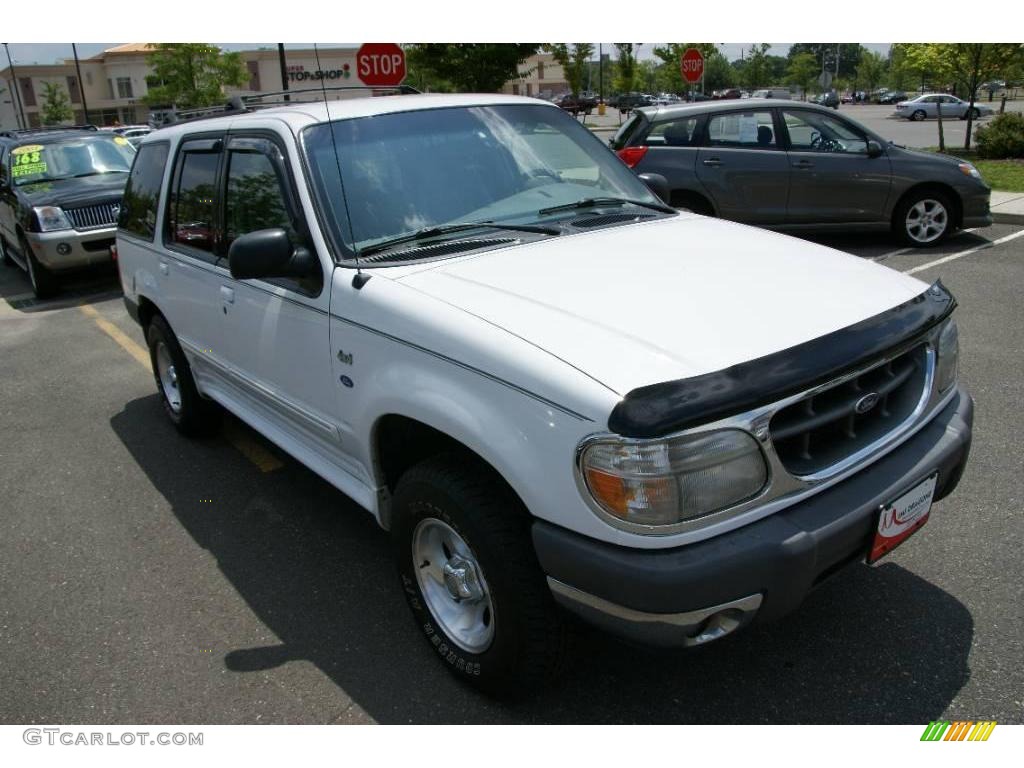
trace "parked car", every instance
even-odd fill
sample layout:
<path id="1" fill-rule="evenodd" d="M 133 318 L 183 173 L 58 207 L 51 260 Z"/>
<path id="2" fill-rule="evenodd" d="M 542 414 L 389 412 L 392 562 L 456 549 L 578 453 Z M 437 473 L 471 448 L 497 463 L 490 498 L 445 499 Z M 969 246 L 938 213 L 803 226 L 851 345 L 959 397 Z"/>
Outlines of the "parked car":
<path id="1" fill-rule="evenodd" d="M 697 646 L 795 609 L 813 586 L 848 562 L 881 557 L 926 522 L 930 503 L 952 492 L 968 459 L 973 401 L 957 382 L 957 333 L 949 291 L 830 248 L 675 211 L 654 195 L 664 180 L 636 178 L 590 131 L 547 102 L 504 95 L 435 94 L 306 103 L 183 123 L 146 136 L 132 169 L 118 230 L 119 267 L 128 311 L 143 326 L 160 400 L 171 423 L 188 436 L 213 429 L 220 406 L 234 413 L 361 505 L 390 533 L 399 586 L 428 647 L 453 674 L 491 692 L 517 692 L 545 683 L 566 656 L 566 611 L 632 639 L 671 646 Z M 176 238 L 178 221 L 213 232 L 205 243 Z M 400 638 L 390 637 L 394 657 L 409 658 Z M 351 563 L 351 580 L 367 574 Z"/>
<path id="2" fill-rule="evenodd" d="M 585 96 L 581 94 L 574 96 L 571 93 L 558 96 L 552 102 L 561 108 L 574 115 L 582 113 L 589 116 L 597 106 L 597 99 Z"/>
<path id="3" fill-rule="evenodd" d="M 839 110 L 840 98 L 835 90 L 831 90 L 826 93 L 820 94 L 812 100 L 812 103 Z"/>
<path id="4" fill-rule="evenodd" d="M 717 90 L 713 92 L 712 98 L 716 100 L 737 99 L 742 98 L 742 92 L 737 88 L 729 88 L 727 89 Z"/>
<path id="5" fill-rule="evenodd" d="M 993 115 L 994 111 L 988 106 L 977 103 L 971 108 L 970 103 L 952 95 L 946 94 L 925 94 L 906 101 L 901 101 L 896 104 L 896 116 L 905 118 L 912 121 L 923 120 L 927 118 L 937 118 L 940 105 L 943 117 L 958 118 L 966 121 L 969 109 L 973 109 L 973 118 Z"/>
<path id="6" fill-rule="evenodd" d="M 770 99 L 782 99 L 787 100 L 792 99 L 792 94 L 788 89 L 780 88 L 771 88 L 767 89 L 760 89 L 755 91 L 751 94 L 751 98 Z"/>
<path id="7" fill-rule="evenodd" d="M 766 101 L 756 104 L 718 104 L 640 109 L 612 139 L 612 146 L 635 172 L 661 175 L 667 180 L 672 204 L 708 215 L 779 229 L 890 230 L 910 246 L 933 246 L 961 227 L 982 227 L 990 225 L 989 189 L 973 165 L 947 156 L 901 148 L 888 142 L 855 121 L 817 105 L 779 101 Z"/>
<path id="8" fill-rule="evenodd" d="M 111 262 L 115 233 L 115 225 L 123 190 L 135 151 L 126 138 L 87 127 L 0 132 L 0 255 L 5 263 L 18 265 L 27 272 L 34 294 L 41 299 L 57 290 L 59 275 L 69 269 Z"/>
<path id="9" fill-rule="evenodd" d="M 629 111 L 636 108 L 644 106 L 650 106 L 653 100 L 645 94 L 634 92 L 620 94 L 616 97 L 614 106 L 621 111 Z"/>
<path id="10" fill-rule="evenodd" d="M 895 104 L 907 100 L 908 94 L 903 91 L 886 91 L 885 93 L 878 96 L 877 101 L 880 104 Z"/>

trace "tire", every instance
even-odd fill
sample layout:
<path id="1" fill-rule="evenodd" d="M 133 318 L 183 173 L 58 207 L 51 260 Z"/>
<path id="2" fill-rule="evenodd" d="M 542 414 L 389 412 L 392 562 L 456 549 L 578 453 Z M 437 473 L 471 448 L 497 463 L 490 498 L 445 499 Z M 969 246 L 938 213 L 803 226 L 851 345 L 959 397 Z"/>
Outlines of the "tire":
<path id="1" fill-rule="evenodd" d="M 926 119 L 927 116 L 924 110 L 916 110 L 911 114 L 910 119 L 913 121 L 918 121 Z"/>
<path id="2" fill-rule="evenodd" d="M 15 266 L 15 263 L 9 253 L 9 247 L 5 238 L 0 237 L 0 262 L 5 266 Z"/>
<path id="3" fill-rule="evenodd" d="M 979 109 L 975 108 L 974 107 L 971 111 L 971 116 L 973 120 L 977 120 L 980 118 L 981 114 Z"/>
<path id="4" fill-rule="evenodd" d="M 173 332 L 162 315 L 155 315 L 149 323 L 146 335 L 155 382 L 165 413 L 181 434 L 191 437 L 205 436 L 213 433 L 219 428 L 221 412 L 214 402 L 202 398 L 198 391 L 187 360 Z"/>
<path id="5" fill-rule="evenodd" d="M 932 247 L 941 242 L 954 231 L 954 205 L 947 194 L 936 190 L 923 190 L 907 197 L 898 204 L 894 212 L 893 221 L 893 232 L 906 244 L 916 247 Z"/>
<path id="6" fill-rule="evenodd" d="M 37 299 L 44 299 L 50 297 L 57 290 L 57 280 L 49 271 L 38 262 L 26 238 L 21 237 L 19 241 L 31 287 Z"/>
<path id="7" fill-rule="evenodd" d="M 567 629 L 563 615 L 554 602 L 534 552 L 530 536 L 530 518 L 517 498 L 490 469 L 457 454 L 446 454 L 426 460 L 407 471 L 399 481 L 393 499 L 392 538 L 394 556 L 402 588 L 419 629 L 452 674 L 480 690 L 501 698 L 520 698 L 535 691 L 557 674 L 566 655 Z"/>

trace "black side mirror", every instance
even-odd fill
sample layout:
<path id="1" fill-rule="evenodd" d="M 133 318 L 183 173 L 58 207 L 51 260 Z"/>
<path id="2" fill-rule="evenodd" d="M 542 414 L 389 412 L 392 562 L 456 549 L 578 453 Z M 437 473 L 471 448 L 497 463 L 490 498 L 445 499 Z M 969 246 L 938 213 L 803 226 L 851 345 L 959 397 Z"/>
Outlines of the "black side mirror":
<path id="1" fill-rule="evenodd" d="M 879 143 L 871 139 L 867 144 L 867 156 L 870 158 L 875 158 L 881 156 L 883 153 L 883 148 Z"/>
<path id="2" fill-rule="evenodd" d="M 670 203 L 670 192 L 667 179 L 663 175 L 651 173 L 643 173 L 638 176 L 647 186 L 661 201 L 667 205 Z"/>
<path id="3" fill-rule="evenodd" d="M 275 277 L 290 277 L 301 278 L 315 274 L 317 263 L 315 256 L 305 247 L 293 245 L 286 231 L 280 228 L 253 231 L 243 235 L 234 240 L 229 248 L 228 257 L 230 272 L 235 279 L 259 279 Z"/>

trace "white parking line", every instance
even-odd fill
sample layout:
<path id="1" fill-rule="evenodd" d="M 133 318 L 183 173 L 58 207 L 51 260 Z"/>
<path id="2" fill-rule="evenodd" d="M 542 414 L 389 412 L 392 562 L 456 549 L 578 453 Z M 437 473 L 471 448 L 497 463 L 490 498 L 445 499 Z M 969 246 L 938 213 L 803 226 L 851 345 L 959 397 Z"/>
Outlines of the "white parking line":
<path id="1" fill-rule="evenodd" d="M 909 275 L 952 261 L 1015 239 L 1024 235 L 1024 229 L 1021 230 L 994 241 L 988 242 L 967 250 L 949 255 L 902 272 Z"/>
<path id="2" fill-rule="evenodd" d="M 870 261 L 879 262 L 886 260 L 892 257 L 912 252 L 917 250 L 914 246 L 909 246 L 892 251 L 869 259 Z M 961 230 L 959 234 L 967 234 L 975 231 L 975 228 Z"/>

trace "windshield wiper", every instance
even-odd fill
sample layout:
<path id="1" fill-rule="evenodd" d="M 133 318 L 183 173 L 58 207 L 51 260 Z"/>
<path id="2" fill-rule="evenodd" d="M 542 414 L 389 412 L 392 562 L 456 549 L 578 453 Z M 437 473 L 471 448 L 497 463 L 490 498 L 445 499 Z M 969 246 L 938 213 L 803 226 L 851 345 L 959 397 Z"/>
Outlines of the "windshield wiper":
<path id="1" fill-rule="evenodd" d="M 378 252 L 404 243 L 413 242 L 452 232 L 474 229 L 486 228 L 553 235 L 561 235 L 561 230 L 551 226 L 534 225 L 502 224 L 486 222 L 474 222 L 454 223 L 423 228 L 412 233 L 384 240 L 373 245 L 360 249 L 360 255 L 366 255 Z"/>
<path id="2" fill-rule="evenodd" d="M 563 211 L 611 205 L 634 205 L 648 208 L 668 213 L 677 213 L 675 209 L 663 204 L 625 198 L 611 197 L 594 197 L 582 199 L 576 202 L 544 208 L 538 211 L 538 215 L 543 215 Z"/>
<path id="3" fill-rule="evenodd" d="M 69 177 L 61 177 L 64 178 L 79 178 L 98 175 L 103 175 L 115 173 L 128 173 L 128 170 L 114 169 L 116 170 L 94 171 L 76 174 Z"/>

